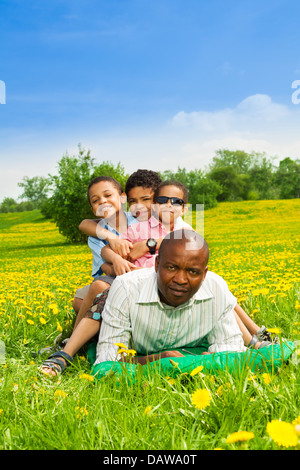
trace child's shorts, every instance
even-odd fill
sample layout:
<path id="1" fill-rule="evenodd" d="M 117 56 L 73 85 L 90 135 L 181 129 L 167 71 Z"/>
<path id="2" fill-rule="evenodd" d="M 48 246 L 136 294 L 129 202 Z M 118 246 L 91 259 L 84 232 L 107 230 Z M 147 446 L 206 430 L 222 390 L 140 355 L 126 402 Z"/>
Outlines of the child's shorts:
<path id="1" fill-rule="evenodd" d="M 91 284 L 90 284 L 76 290 L 75 295 L 74 297 L 78 298 L 82 300 L 84 299 L 88 292 Z M 102 275 L 95 278 L 94 278 L 93 282 L 97 280 L 99 280 L 105 282 L 110 285 L 111 285 L 114 280 L 116 276 L 104 275 Z"/>
<path id="2" fill-rule="evenodd" d="M 110 288 L 106 288 L 102 293 L 98 294 L 94 301 L 93 305 L 90 307 L 84 316 L 84 318 L 90 318 L 97 321 L 101 321 L 102 314 L 106 301 Z"/>

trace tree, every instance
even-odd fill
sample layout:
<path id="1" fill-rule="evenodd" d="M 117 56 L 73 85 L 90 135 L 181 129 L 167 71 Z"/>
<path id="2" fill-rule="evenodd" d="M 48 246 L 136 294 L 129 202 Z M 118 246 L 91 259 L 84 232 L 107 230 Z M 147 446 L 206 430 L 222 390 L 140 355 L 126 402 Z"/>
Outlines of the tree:
<path id="1" fill-rule="evenodd" d="M 230 150 L 226 149 L 220 149 L 216 151 L 216 155 L 214 156 L 210 165 L 209 166 L 209 171 L 211 171 L 226 167 L 230 167 L 234 170 L 236 174 L 247 174 L 250 168 L 253 163 L 253 156 L 256 154 L 249 154 L 244 151 L 239 150 L 235 151 Z"/>
<path id="2" fill-rule="evenodd" d="M 172 173 L 169 169 L 160 174 L 163 180 L 177 180 L 186 186 L 189 192 L 189 203 L 196 207 L 197 204 L 204 204 L 205 208 L 215 207 L 217 204 L 217 197 L 221 192 L 221 188 L 218 183 L 207 176 L 202 170 L 198 169 L 192 170 L 188 172 L 185 168 L 178 167 L 177 171 Z"/>
<path id="3" fill-rule="evenodd" d="M 43 177 L 35 176 L 31 178 L 25 176 L 21 182 L 17 185 L 23 188 L 23 193 L 19 197 L 20 199 L 24 199 L 27 201 L 31 202 L 34 208 L 40 208 L 46 200 L 48 196 L 49 189 L 50 183 L 48 178 Z"/>
<path id="4" fill-rule="evenodd" d="M 86 151 L 79 146 L 79 151 L 77 156 L 69 156 L 67 153 L 58 163 L 58 174 L 53 176 L 49 175 L 51 186 L 52 195 L 43 205 L 41 210 L 43 215 L 47 217 L 51 217 L 56 223 L 61 234 L 65 236 L 69 242 L 85 242 L 87 237 L 77 229 L 81 221 L 86 218 L 94 218 L 87 197 L 87 189 L 90 182 L 94 177 L 102 175 L 108 175 L 113 177 L 124 185 L 127 178 L 124 169 L 120 163 L 116 166 L 108 162 L 104 162 L 97 166 L 94 159 L 90 156 L 90 150 Z"/>
<path id="5" fill-rule="evenodd" d="M 249 168 L 249 173 L 253 187 L 257 191 L 259 199 L 274 199 L 278 198 L 279 192 L 276 186 L 275 181 L 275 167 L 270 159 L 264 154 L 255 153 L 253 156 L 253 163 L 250 169 Z"/>
<path id="6" fill-rule="evenodd" d="M 217 198 L 218 201 L 236 201 L 248 198 L 247 197 L 247 193 L 252 189 L 249 175 L 245 174 L 237 174 L 235 170 L 232 166 L 228 166 L 224 167 L 215 168 L 210 171 L 209 176 L 214 181 L 220 186 L 221 190 Z"/>
<path id="7" fill-rule="evenodd" d="M 33 204 L 29 201 L 23 201 L 19 203 L 14 199 L 9 197 L 5 197 L 0 205 L 0 213 L 20 212 L 29 211 L 33 210 L 34 208 Z"/>
<path id="8" fill-rule="evenodd" d="M 289 157 L 288 157 L 280 161 L 278 169 L 276 175 L 276 180 L 279 187 L 280 194 L 280 198 L 284 199 L 293 198 L 300 198 L 300 159 L 293 160 Z"/>

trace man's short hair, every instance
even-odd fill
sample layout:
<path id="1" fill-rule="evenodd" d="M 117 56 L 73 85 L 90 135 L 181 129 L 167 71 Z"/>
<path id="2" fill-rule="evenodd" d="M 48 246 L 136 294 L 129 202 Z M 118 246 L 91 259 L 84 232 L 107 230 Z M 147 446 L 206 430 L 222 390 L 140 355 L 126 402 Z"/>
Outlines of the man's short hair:
<path id="1" fill-rule="evenodd" d="M 164 237 L 160 246 L 158 255 L 162 254 L 165 247 L 170 243 L 185 243 L 185 250 L 193 250 L 197 249 L 200 250 L 204 250 L 205 255 L 207 258 L 206 264 L 208 263 L 209 257 L 209 249 L 208 245 L 206 241 L 200 234 L 193 230 L 188 228 L 184 228 L 182 229 L 176 230 L 169 233 Z"/>
<path id="2" fill-rule="evenodd" d="M 162 181 L 160 176 L 157 172 L 150 170 L 140 169 L 135 172 L 129 176 L 125 186 L 125 192 L 127 196 L 130 190 L 136 187 L 151 188 L 155 192 L 156 189 L 161 182 Z"/>

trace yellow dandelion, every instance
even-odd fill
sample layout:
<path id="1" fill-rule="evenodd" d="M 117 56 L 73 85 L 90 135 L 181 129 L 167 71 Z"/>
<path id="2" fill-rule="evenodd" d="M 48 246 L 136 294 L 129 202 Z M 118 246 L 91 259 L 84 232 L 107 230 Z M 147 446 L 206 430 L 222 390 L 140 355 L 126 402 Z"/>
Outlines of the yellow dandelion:
<path id="1" fill-rule="evenodd" d="M 152 407 L 151 405 L 150 405 L 146 407 L 143 414 L 145 415 L 149 415 L 150 411 L 151 413 Z"/>
<path id="2" fill-rule="evenodd" d="M 268 332 L 272 333 L 273 334 L 281 334 L 281 332 L 282 332 L 280 328 L 274 327 L 276 328 L 268 328 Z"/>
<path id="3" fill-rule="evenodd" d="M 79 410 L 76 416 L 77 420 L 78 419 L 82 418 L 88 415 L 88 412 L 85 407 L 81 407 L 77 406 L 75 409 L 75 410 Z"/>
<path id="4" fill-rule="evenodd" d="M 34 325 L 34 321 L 33 321 L 29 319 L 27 319 L 27 323 L 30 325 Z"/>
<path id="5" fill-rule="evenodd" d="M 263 379 L 266 384 L 270 384 L 271 382 L 271 375 L 268 373 L 263 373 L 262 375 Z"/>
<path id="6" fill-rule="evenodd" d="M 253 432 L 241 431 L 240 431 L 232 433 L 230 436 L 227 437 L 226 442 L 228 444 L 230 444 L 238 442 L 245 442 L 255 437 Z"/>
<path id="7" fill-rule="evenodd" d="M 128 349 L 128 348 L 125 344 L 121 343 L 113 343 L 120 348 Z"/>
<path id="8" fill-rule="evenodd" d="M 92 382 L 94 381 L 94 376 L 93 376 L 89 374 L 83 373 L 79 375 L 80 379 L 86 380 Z"/>
<path id="9" fill-rule="evenodd" d="M 292 424 L 295 426 L 300 424 L 300 415 L 292 421 Z"/>
<path id="10" fill-rule="evenodd" d="M 39 318 L 41 324 L 46 324 L 46 320 L 42 317 Z"/>
<path id="11" fill-rule="evenodd" d="M 286 422 L 278 420 L 273 420 L 267 424 L 267 432 L 271 438 L 278 446 L 285 447 L 295 447 L 298 443 L 298 437 L 294 427 L 291 423 Z"/>
<path id="12" fill-rule="evenodd" d="M 55 391 L 54 396 L 56 398 L 60 398 L 58 397 L 65 398 L 67 395 L 67 393 L 62 390 L 59 389 Z"/>
<path id="13" fill-rule="evenodd" d="M 190 375 L 193 376 L 197 375 L 199 373 L 203 370 L 203 366 L 199 366 L 197 367 L 191 371 Z"/>
<path id="14" fill-rule="evenodd" d="M 167 380 L 170 385 L 174 385 L 176 382 L 177 381 L 173 378 L 171 378 L 167 379 Z"/>
<path id="15" fill-rule="evenodd" d="M 192 403 L 196 408 L 200 409 L 204 409 L 210 405 L 211 396 L 210 392 L 206 389 L 197 389 L 191 396 Z"/>

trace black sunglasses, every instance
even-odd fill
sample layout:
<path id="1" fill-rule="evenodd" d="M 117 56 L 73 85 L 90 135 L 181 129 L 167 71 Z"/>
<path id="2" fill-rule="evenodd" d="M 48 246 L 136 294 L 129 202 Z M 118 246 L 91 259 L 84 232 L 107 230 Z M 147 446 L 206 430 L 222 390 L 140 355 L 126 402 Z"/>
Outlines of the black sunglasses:
<path id="1" fill-rule="evenodd" d="M 177 197 L 172 197 L 160 196 L 155 200 L 160 204 L 165 204 L 169 201 L 170 201 L 172 205 L 184 205 L 184 201 L 181 199 Z"/>

